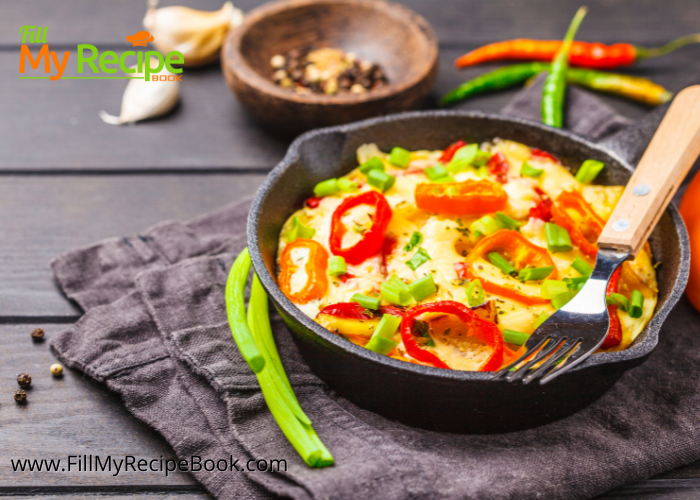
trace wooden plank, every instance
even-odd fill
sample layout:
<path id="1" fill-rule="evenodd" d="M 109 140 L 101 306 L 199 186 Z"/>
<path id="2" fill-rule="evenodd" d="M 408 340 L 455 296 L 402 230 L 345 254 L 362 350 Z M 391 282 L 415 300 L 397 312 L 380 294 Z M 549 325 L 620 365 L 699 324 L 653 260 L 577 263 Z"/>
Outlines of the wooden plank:
<path id="1" fill-rule="evenodd" d="M 117 114 L 125 83 L 121 80 L 63 80 L 56 82 L 45 80 L 22 80 L 9 76 L 16 71 L 17 52 L 0 52 L 0 116 L 7 117 L 0 126 L 0 171 L 11 172 L 54 170 L 87 171 L 119 170 L 124 171 L 185 170 L 266 170 L 279 162 L 289 142 L 272 137 L 252 121 L 229 92 L 217 67 L 186 72 L 182 86 L 182 105 L 170 116 L 130 126 L 115 126 L 104 124 L 98 116 L 100 109 Z M 700 45 L 647 63 L 631 73 L 649 77 L 675 91 L 687 85 L 696 72 L 696 62 L 700 56 Z M 441 51 L 439 78 L 432 94 L 433 100 L 462 82 L 500 66 L 496 63 L 458 71 L 453 66 L 453 61 L 465 49 L 449 48 Z M 455 107 L 497 113 L 518 90 L 486 94 Z M 649 107 L 612 96 L 601 95 L 602 99 L 627 117 L 638 118 L 650 111 Z M 75 67 L 66 70 L 75 75 Z"/>
<path id="2" fill-rule="evenodd" d="M 579 0 L 529 0 L 526 5 L 518 0 L 436 0 L 429 2 L 421 0 L 400 0 L 406 5 L 422 15 L 432 24 L 442 44 L 467 43 L 477 44 L 506 38 L 525 37 L 558 39 L 562 37 L 571 18 L 580 4 Z M 22 2 L 6 2 L 0 22 L 0 45 L 17 47 L 20 43 L 19 27 L 26 24 L 49 27 L 47 40 L 50 44 L 75 46 L 78 42 L 107 45 L 126 45 L 125 37 L 142 28 L 142 20 L 145 12 L 146 0 L 124 0 L 102 4 L 84 0 L 63 3 L 50 0 L 29 0 Z M 674 37 L 697 31 L 696 19 L 700 16 L 700 3 L 689 0 L 672 0 L 661 2 L 654 0 L 587 1 L 590 11 L 579 32 L 578 39 L 611 42 L 661 43 Z M 212 11 L 222 6 L 223 0 L 162 0 L 161 5 L 186 5 Z M 237 0 L 234 4 L 246 11 L 260 4 L 264 0 Z"/>
<path id="3" fill-rule="evenodd" d="M 98 454 L 102 456 L 123 457 L 128 454 L 140 458 L 176 458 L 167 443 L 150 428 L 128 413 L 117 395 L 78 372 L 66 369 L 62 379 L 54 379 L 49 372 L 49 366 L 57 361 L 50 352 L 47 342 L 33 344 L 29 333 L 37 326 L 43 327 L 49 338 L 67 326 L 58 324 L 26 325 L 4 325 L 0 337 L 0 350 L 3 354 L 3 361 L 0 365 L 1 397 L 0 427 L 8 431 L 0 433 L 0 453 L 3 465 L 0 469 L 0 494 L 16 492 L 29 487 L 63 487 L 73 485 L 88 487 L 164 486 L 173 490 L 200 489 L 198 484 L 188 473 L 174 472 L 166 479 L 161 472 L 124 471 L 117 475 L 109 472 L 79 472 L 73 467 L 71 471 L 13 472 L 10 459 L 62 460 L 64 466 L 69 455 Z M 12 394 L 17 388 L 16 373 L 27 372 L 32 376 L 32 387 L 28 392 L 28 404 L 21 406 L 14 403 Z"/>
<path id="4" fill-rule="evenodd" d="M 196 175 L 30 176 L 4 176 L 0 181 L 0 251 L 4 263 L 0 268 L 0 317 L 13 321 L 29 318 L 59 318 L 63 321 L 75 319 L 80 313 L 57 291 L 49 265 L 50 260 L 64 251 L 109 237 L 136 233 L 164 220 L 186 220 L 252 194 L 262 180 L 262 175 Z"/>

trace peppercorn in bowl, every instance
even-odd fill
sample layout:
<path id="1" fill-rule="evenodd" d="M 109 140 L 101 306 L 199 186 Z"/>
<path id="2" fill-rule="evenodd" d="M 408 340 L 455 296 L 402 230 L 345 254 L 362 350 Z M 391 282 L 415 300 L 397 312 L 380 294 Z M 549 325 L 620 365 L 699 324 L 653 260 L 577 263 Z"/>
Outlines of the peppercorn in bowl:
<path id="1" fill-rule="evenodd" d="M 553 311 L 552 298 L 575 291 L 587 268 L 574 263 L 577 256 L 590 266 L 591 261 L 563 222 L 549 220 L 568 234 L 570 242 L 555 228 L 552 242 L 558 251 L 550 250 L 544 218 L 529 215 L 545 197 L 536 191 L 521 215 L 501 206 L 503 189 L 509 200 L 520 197 L 510 192 L 521 184 L 536 184 L 554 204 L 562 193 L 578 191 L 589 206 L 613 206 L 614 197 L 601 202 L 587 191 L 618 192 L 628 181 L 637 143 L 611 140 L 603 147 L 567 132 L 521 120 L 478 113 L 431 111 L 395 115 L 307 133 L 295 141 L 283 161 L 272 171 L 256 195 L 248 221 L 248 246 L 256 272 L 311 369 L 336 392 L 365 408 L 412 425 L 459 432 L 507 432 L 551 422 L 583 408 L 606 392 L 625 371 L 643 362 L 656 347 L 661 324 L 682 293 L 687 274 L 688 247 L 686 231 L 674 207 L 669 207 L 651 234 L 648 251 L 656 265 L 656 298 L 643 294 L 642 313 L 654 312 L 640 331 L 621 324 L 623 336 L 619 346 L 605 349 L 546 385 L 513 383 L 494 379 L 489 371 L 497 361 L 498 335 L 503 341 L 503 355 L 517 347 L 517 334 L 527 335 L 540 313 Z M 360 277 L 369 260 L 383 265 L 374 255 L 357 265 L 362 253 L 344 252 L 372 230 L 370 220 L 352 217 L 364 204 L 372 215 L 384 204 L 369 199 L 355 206 L 348 201 L 339 255 L 330 248 L 333 214 L 345 201 L 361 196 L 384 197 L 393 214 L 381 234 L 392 232 L 398 236 L 395 248 L 375 292 L 373 286 L 343 295 L 340 263 L 338 257 L 345 259 L 345 271 L 372 282 L 375 268 Z M 395 193 L 412 192 L 415 201 L 418 185 L 443 184 L 446 193 L 457 195 L 449 175 L 458 183 L 489 181 L 484 199 L 493 204 L 489 212 L 469 217 L 438 213 L 441 188 L 423 200 L 438 207 L 423 208 L 435 222 L 427 228 L 428 220 L 414 219 L 415 229 L 397 232 L 395 215 L 403 212 Z M 303 304 L 292 295 L 305 287 L 304 272 L 298 269 L 287 279 L 282 274 L 282 255 L 295 241 L 319 240 L 327 255 L 326 276 L 338 299 Z M 525 315 L 507 309 L 495 319 L 490 305 L 480 308 L 476 304 L 483 289 L 484 301 L 503 307 L 492 285 L 516 285 L 516 291 L 540 301 L 545 280 L 555 281 L 545 304 L 526 304 Z M 456 346 L 441 334 L 453 326 L 434 323 L 439 315 L 468 327 L 483 326 L 468 340 L 472 355 L 461 357 L 462 367 L 443 354 Z M 387 355 L 402 345 L 405 316 L 407 329 L 420 352 L 434 354 L 451 369 L 438 368 L 433 360 Z M 516 259 L 508 242 L 499 241 L 499 232 L 515 233 L 546 252 L 521 252 L 529 258 Z M 374 325 L 372 332 L 393 330 L 389 344 L 380 339 L 371 344 L 367 329 L 341 331 L 343 319 L 360 319 Z M 465 169 L 438 161 L 447 148 L 461 139 L 468 147 L 456 159 L 470 162 Z M 505 173 L 487 166 L 500 151 L 509 162 L 508 181 L 500 184 L 495 175 Z M 332 212 L 325 225 L 314 226 L 300 211 L 321 209 Z M 533 243 L 530 218 L 543 220 L 539 240 Z M 291 260 L 303 265 L 313 249 L 300 248 Z M 592 183 L 576 179 L 577 173 L 593 175 L 599 167 L 597 161 L 604 165 Z M 389 162 L 392 152 L 399 163 L 408 151 L 409 164 L 405 170 Z M 544 182 L 560 173 L 560 193 Z M 523 151 L 517 162 L 505 147 Z M 488 251 L 473 253 L 481 242 L 489 243 Z M 496 256 L 501 255 L 516 271 L 506 269 Z M 541 276 L 550 266 L 547 257 L 555 263 L 548 277 Z M 617 290 L 631 302 L 631 290 Z M 431 272 L 438 263 L 445 269 L 441 274 Z M 427 275 L 431 274 L 437 292 L 432 291 Z M 470 254 L 481 256 L 471 266 Z M 375 161 L 358 168 L 378 156 L 383 169 Z M 604 211 L 595 214 L 603 220 L 609 216 Z M 590 243 L 593 238 L 585 231 L 582 236 Z M 292 300 L 283 292 L 290 285 Z M 368 154 L 358 161 L 358 150 Z M 460 211 L 470 205 L 464 198 Z M 336 198 L 336 206 L 323 206 Z M 316 247 L 315 261 L 323 252 Z M 428 160 L 419 166 L 419 155 Z M 406 184 L 413 175 L 417 182 Z M 528 250 L 528 243 L 516 248 Z M 316 189 L 321 200 L 314 199 Z"/>
<path id="2" fill-rule="evenodd" d="M 222 66 L 227 83 L 242 105 L 260 122 L 270 129 L 289 135 L 295 135 L 312 128 L 346 123 L 382 114 L 413 109 L 420 106 L 433 85 L 437 73 L 438 51 L 437 38 L 427 21 L 403 6 L 378 0 L 284 0 L 263 5 L 247 14 L 243 24 L 230 32 L 222 50 Z"/>

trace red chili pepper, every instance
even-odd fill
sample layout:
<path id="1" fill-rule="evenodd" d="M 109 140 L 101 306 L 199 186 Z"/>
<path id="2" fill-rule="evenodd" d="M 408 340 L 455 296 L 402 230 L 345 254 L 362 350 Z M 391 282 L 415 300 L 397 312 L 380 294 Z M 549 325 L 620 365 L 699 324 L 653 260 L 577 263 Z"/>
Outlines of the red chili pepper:
<path id="1" fill-rule="evenodd" d="M 305 203 L 307 207 L 311 208 L 313 209 L 318 207 L 322 198 L 323 197 L 318 197 L 315 196 L 308 198 Z"/>
<path id="2" fill-rule="evenodd" d="M 331 252 L 335 255 L 344 257 L 348 264 L 356 265 L 361 263 L 381 250 L 384 243 L 384 234 L 392 215 L 392 210 L 384 196 L 376 191 L 368 191 L 356 196 L 347 198 L 337 207 L 332 216 L 331 226 L 330 245 Z M 373 217 L 373 223 L 369 229 L 365 231 L 360 240 L 349 248 L 342 248 L 342 241 L 347 229 L 340 218 L 349 210 L 359 205 L 368 205 L 376 207 Z"/>
<path id="3" fill-rule="evenodd" d="M 325 295 L 328 285 L 327 271 L 328 253 L 324 246 L 314 240 L 299 238 L 285 247 L 280 257 L 280 269 L 279 284 L 282 291 L 289 299 L 296 303 L 305 304 L 312 300 L 317 299 Z M 300 290 L 292 292 L 291 280 L 299 266 L 292 260 L 291 251 L 297 248 L 303 248 L 308 249 L 308 257 L 305 266 L 307 281 Z"/>
<path id="4" fill-rule="evenodd" d="M 366 309 L 358 303 L 352 302 L 344 302 L 328 305 L 321 309 L 318 314 L 323 314 L 348 319 L 363 319 L 365 320 L 372 319 L 376 316 L 372 312 Z M 405 313 L 403 310 L 393 306 L 380 306 L 378 310 L 379 314 L 389 314 L 394 316 L 403 317 Z"/>
<path id="5" fill-rule="evenodd" d="M 569 64 L 589 68 L 608 69 L 631 65 L 640 60 L 660 56 L 691 43 L 700 42 L 700 35 L 696 34 L 682 37 L 657 48 L 645 48 L 626 43 L 620 43 L 611 45 L 574 41 L 571 46 L 569 56 Z M 456 67 L 461 68 L 486 62 L 508 59 L 543 61 L 552 61 L 563 43 L 559 40 L 546 41 L 527 39 L 515 39 L 485 45 L 458 58 L 455 62 Z"/>
<path id="6" fill-rule="evenodd" d="M 610 325 L 608 333 L 601 347 L 605 349 L 619 345 L 622 341 L 622 328 L 617 313 L 617 305 L 609 305 L 608 310 L 610 318 Z M 606 290 L 606 294 L 608 297 L 612 293 L 617 293 L 621 271 L 621 268 L 618 268 L 611 277 Z"/>
<path id="7" fill-rule="evenodd" d="M 438 162 L 446 165 L 451 161 L 456 151 L 462 147 L 467 145 L 465 141 L 459 140 L 446 148 L 443 152 L 441 156 L 438 160 Z"/>
<path id="8" fill-rule="evenodd" d="M 439 301 L 441 302 L 428 303 L 416 306 L 406 311 L 401 324 L 401 335 L 407 354 L 419 361 L 430 364 L 438 368 L 451 369 L 436 354 L 418 344 L 413 334 L 413 330 L 417 317 L 427 313 L 438 313 L 454 315 L 464 324 L 469 327 L 469 334 L 480 340 L 493 348 L 492 353 L 479 369 L 479 371 L 494 371 L 500 368 L 503 360 L 503 340 L 499 329 L 495 324 L 481 319 L 470 309 L 457 301 Z"/>
<path id="9" fill-rule="evenodd" d="M 490 174 L 494 175 L 500 184 L 505 184 L 508 180 L 508 173 L 510 165 L 507 159 L 503 153 L 499 152 L 492 156 L 487 164 L 488 169 Z"/>
<path id="10" fill-rule="evenodd" d="M 538 157 L 543 158 L 550 159 L 561 165 L 562 164 L 560 160 L 554 155 L 553 154 L 546 151 L 535 148 L 534 147 L 531 151 L 531 157 Z"/>
<path id="11" fill-rule="evenodd" d="M 500 185 L 489 180 L 482 180 L 476 181 L 469 179 L 463 182 L 429 183 L 420 183 L 416 185 L 415 192 L 416 205 L 420 208 L 435 213 L 450 215 L 472 215 L 495 212 L 505 208 L 508 198 L 507 194 Z"/>
<path id="12" fill-rule="evenodd" d="M 568 231 L 574 245 L 578 246 L 583 253 L 592 258 L 596 257 L 598 250 L 596 242 L 605 225 L 604 221 L 598 216 L 578 191 L 563 191 L 557 198 L 552 207 L 552 217 L 556 223 Z"/>
<path id="13" fill-rule="evenodd" d="M 539 203 L 535 206 L 530 209 L 528 214 L 530 218 L 536 218 L 541 220 L 545 222 L 550 222 L 552 218 L 551 207 L 552 207 L 552 203 L 551 199 L 547 197 L 543 197 Z"/>
<path id="14" fill-rule="evenodd" d="M 341 282 L 346 283 L 349 279 L 353 279 L 357 277 L 356 276 L 350 273 L 346 272 L 346 273 L 338 277 L 339 278 Z"/>

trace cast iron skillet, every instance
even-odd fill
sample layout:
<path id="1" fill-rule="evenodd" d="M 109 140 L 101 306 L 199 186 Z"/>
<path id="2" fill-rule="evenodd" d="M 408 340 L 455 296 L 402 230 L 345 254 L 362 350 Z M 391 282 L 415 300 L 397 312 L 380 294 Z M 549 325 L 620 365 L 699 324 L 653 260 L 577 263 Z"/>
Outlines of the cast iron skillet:
<path id="1" fill-rule="evenodd" d="M 328 331 L 303 314 L 281 292 L 276 282 L 275 261 L 279 233 L 283 223 L 311 194 L 315 184 L 328 178 L 344 175 L 357 166 L 355 151 L 363 143 L 375 142 L 384 152 L 397 145 L 409 149 L 442 149 L 458 139 L 477 142 L 498 137 L 513 140 L 554 153 L 568 166 L 578 167 L 584 159 L 602 160 L 607 166 L 595 182 L 603 184 L 625 185 L 632 169 L 657 126 L 663 110 L 659 110 L 634 128 L 625 131 L 602 144 L 596 144 L 573 134 L 529 121 L 471 112 L 435 111 L 404 113 L 308 132 L 294 141 L 285 157 L 269 175 L 256 194 L 248 219 L 247 238 L 254 268 L 306 360 L 315 373 L 339 394 L 364 408 L 411 425 L 442 431 L 478 433 L 508 432 L 537 426 L 562 418 L 582 409 L 604 394 L 627 370 L 642 363 L 655 348 L 662 323 L 683 292 L 689 268 L 689 245 L 686 231 L 678 210 L 671 204 L 662 217 L 650 240 L 655 260 L 664 263 L 658 270 L 659 298 L 655 316 L 628 350 L 594 355 L 577 368 L 543 386 L 536 383 L 525 385 L 492 379 L 489 373 L 446 370 L 406 363 L 366 350 Z"/>

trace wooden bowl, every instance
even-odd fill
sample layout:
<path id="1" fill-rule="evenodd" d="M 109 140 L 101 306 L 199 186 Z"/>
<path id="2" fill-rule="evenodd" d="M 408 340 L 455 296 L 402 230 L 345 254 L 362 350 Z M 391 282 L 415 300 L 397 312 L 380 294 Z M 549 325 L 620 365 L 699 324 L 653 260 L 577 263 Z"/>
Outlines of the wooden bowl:
<path id="1" fill-rule="evenodd" d="M 309 129 L 346 123 L 374 116 L 418 108 L 432 87 L 437 74 L 438 48 L 436 35 L 426 20 L 403 6 L 379 0 L 284 0 L 263 5 L 247 14 L 243 24 L 228 34 L 222 52 L 222 66 L 227 83 L 242 104 L 255 118 L 266 126 L 287 135 L 296 135 Z M 277 54 L 284 54 L 293 49 L 304 51 L 326 47 L 339 48 L 356 54 L 360 59 L 379 64 L 384 70 L 389 82 L 386 86 L 360 94 L 344 93 L 333 95 L 318 94 L 302 95 L 274 84 L 270 59 Z"/>

